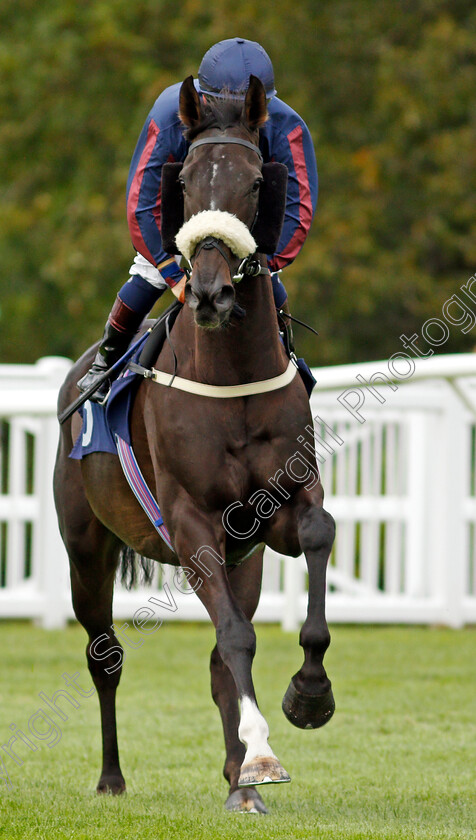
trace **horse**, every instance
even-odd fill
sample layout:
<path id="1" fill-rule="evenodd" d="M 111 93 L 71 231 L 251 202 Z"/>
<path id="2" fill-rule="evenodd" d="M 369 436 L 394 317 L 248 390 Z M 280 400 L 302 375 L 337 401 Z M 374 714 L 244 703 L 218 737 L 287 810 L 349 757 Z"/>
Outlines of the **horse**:
<path id="1" fill-rule="evenodd" d="M 122 647 L 111 626 L 113 589 L 121 552 L 126 546 L 142 557 L 180 567 L 205 607 L 217 632 L 210 662 L 212 696 L 222 718 L 226 755 L 223 773 L 229 785 L 227 810 L 267 812 L 256 786 L 291 780 L 269 744 L 269 727 L 258 706 L 251 672 L 257 642 L 252 621 L 260 596 L 264 546 L 293 557 L 305 555 L 309 577 L 308 610 L 298 638 L 304 652 L 303 666 L 291 679 L 282 705 L 289 722 L 300 728 L 317 728 L 328 722 L 334 710 L 333 691 L 322 660 L 331 640 L 325 616 L 326 569 L 334 538 L 334 520 L 323 507 L 323 491 L 316 462 L 308 394 L 299 376 L 288 377 L 289 363 L 280 334 L 265 253 L 252 234 L 273 216 L 273 206 L 263 209 L 259 194 L 268 189 L 263 162 L 259 147 L 259 129 L 267 119 L 266 93 L 260 81 L 251 75 L 244 103 L 228 98 L 206 102 L 197 95 L 191 76 L 181 84 L 179 112 L 190 147 L 176 182 L 182 204 L 183 222 L 176 239 L 191 259 L 184 304 L 175 321 L 171 340 L 163 345 L 153 367 L 171 378 L 175 375 L 206 390 L 195 394 L 142 377 L 131 408 L 130 432 L 137 461 L 161 508 L 174 550 L 165 544 L 130 490 L 115 453 L 93 453 L 79 461 L 67 457 L 82 428 L 77 412 L 62 427 L 53 483 L 60 530 L 69 557 L 74 613 L 88 634 L 87 663 L 99 697 L 104 759 L 97 792 L 119 794 L 126 789 L 120 766 L 116 726 L 115 697 L 122 669 L 116 665 Z M 59 393 L 59 414 L 78 395 L 76 382 L 89 367 L 96 348 L 92 346 L 71 369 Z M 101 658 L 97 656 L 97 639 L 101 639 Z M 230 241 L 228 223 L 236 225 Z M 306 450 L 298 447 L 307 433 Z M 210 215 L 218 219 L 218 233 Z M 210 397 L 209 388 L 222 398 Z"/>

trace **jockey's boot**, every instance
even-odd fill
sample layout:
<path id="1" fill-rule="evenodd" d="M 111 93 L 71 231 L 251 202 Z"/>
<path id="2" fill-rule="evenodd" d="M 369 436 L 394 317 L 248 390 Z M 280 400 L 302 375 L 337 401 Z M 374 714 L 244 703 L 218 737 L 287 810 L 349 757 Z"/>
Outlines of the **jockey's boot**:
<path id="1" fill-rule="evenodd" d="M 150 308 L 150 304 L 148 300 L 136 311 L 122 301 L 118 295 L 106 323 L 103 336 L 93 363 L 90 369 L 77 383 L 79 390 L 83 392 L 90 388 L 94 383 L 124 355 L 132 339 Z M 107 377 L 90 397 L 92 401 L 101 403 L 105 401 L 111 386 L 111 381 L 116 378 L 120 371 L 118 369 L 111 377 Z"/>
<path id="2" fill-rule="evenodd" d="M 89 370 L 77 383 L 79 390 L 85 392 L 110 368 L 117 362 L 126 351 L 135 332 L 119 330 L 108 321 L 105 326 L 104 333 L 92 366 Z M 118 375 L 119 369 L 110 378 L 106 378 L 98 387 L 96 391 L 90 396 L 90 401 L 102 403 L 106 398 L 111 386 L 111 382 Z"/>

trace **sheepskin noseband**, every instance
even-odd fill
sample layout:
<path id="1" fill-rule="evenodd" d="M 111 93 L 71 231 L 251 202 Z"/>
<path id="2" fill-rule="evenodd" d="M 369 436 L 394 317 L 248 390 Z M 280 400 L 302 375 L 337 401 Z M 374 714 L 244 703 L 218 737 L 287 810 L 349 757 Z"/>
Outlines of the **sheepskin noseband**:
<path id="1" fill-rule="evenodd" d="M 257 245 L 247 226 L 234 215 L 224 211 L 205 210 L 196 214 L 183 224 L 176 236 L 176 244 L 179 251 L 184 257 L 190 261 L 198 244 L 207 237 L 213 236 L 222 241 L 237 257 L 244 259 L 248 256 L 255 253 L 257 249 Z"/>

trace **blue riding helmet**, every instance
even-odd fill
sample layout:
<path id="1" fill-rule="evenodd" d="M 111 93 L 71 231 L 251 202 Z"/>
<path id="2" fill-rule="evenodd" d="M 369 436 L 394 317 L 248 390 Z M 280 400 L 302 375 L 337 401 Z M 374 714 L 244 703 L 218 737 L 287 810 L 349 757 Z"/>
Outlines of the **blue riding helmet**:
<path id="1" fill-rule="evenodd" d="M 200 65 L 198 73 L 199 89 L 200 93 L 220 98 L 226 96 L 221 91 L 225 90 L 243 99 L 248 88 L 250 74 L 257 76 L 265 87 L 266 95 L 268 100 L 276 94 L 273 65 L 267 53 L 259 43 L 240 38 L 231 38 L 219 42 L 211 47 L 204 56 Z"/>

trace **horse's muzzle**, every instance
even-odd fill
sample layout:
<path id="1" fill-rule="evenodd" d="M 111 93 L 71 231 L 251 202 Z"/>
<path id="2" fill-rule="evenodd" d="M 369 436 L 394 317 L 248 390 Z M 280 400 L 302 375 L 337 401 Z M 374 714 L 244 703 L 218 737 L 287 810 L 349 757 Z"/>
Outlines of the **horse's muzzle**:
<path id="1" fill-rule="evenodd" d="M 235 301 L 235 293 L 233 287 L 229 284 L 220 285 L 215 288 L 206 289 L 192 278 L 191 282 L 185 286 L 185 301 L 194 314 L 194 318 L 197 325 L 203 328 L 210 329 L 218 328 L 227 323 L 233 309 Z"/>

